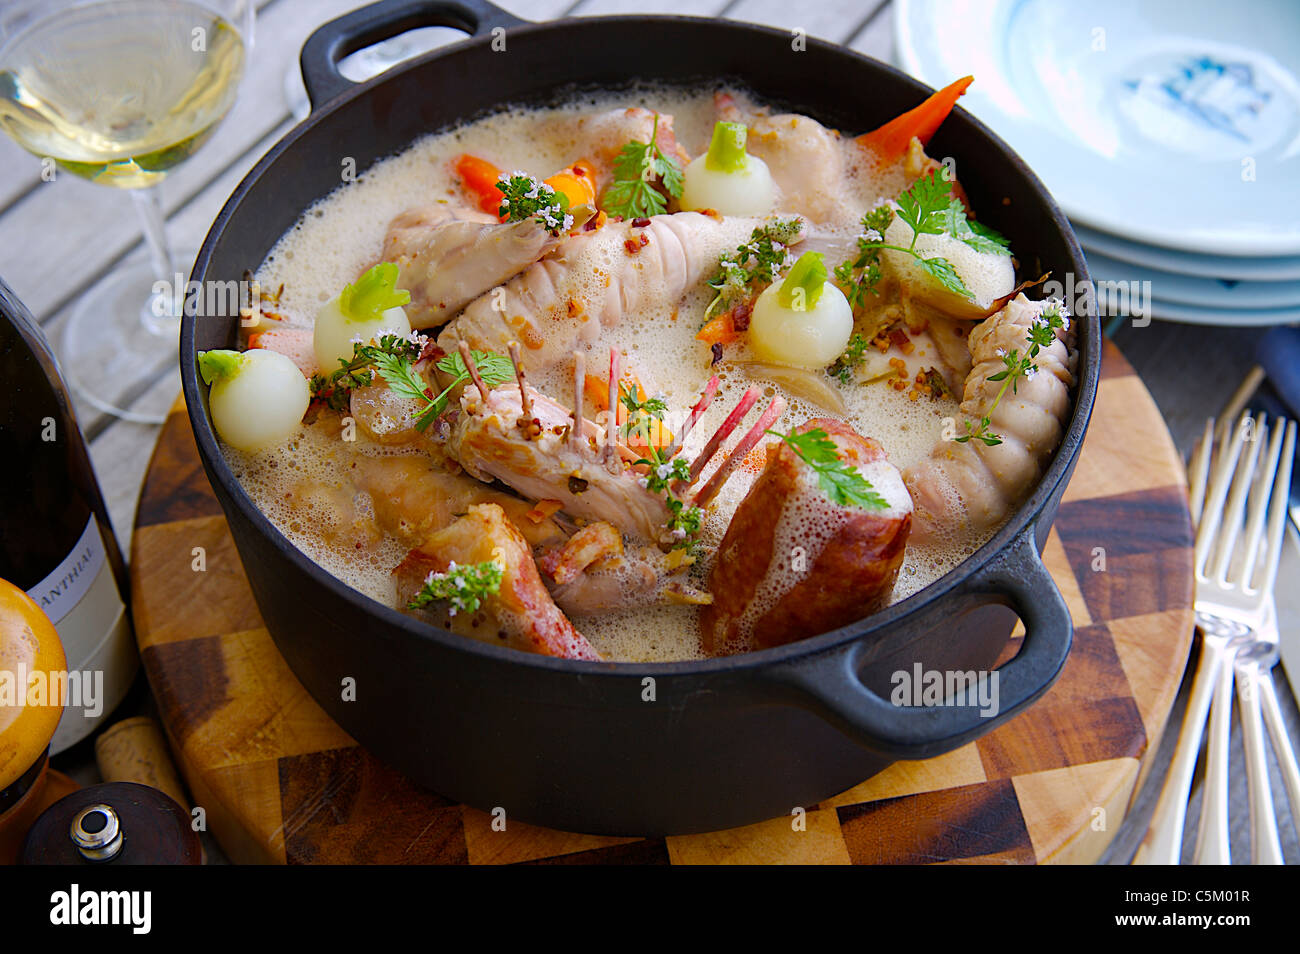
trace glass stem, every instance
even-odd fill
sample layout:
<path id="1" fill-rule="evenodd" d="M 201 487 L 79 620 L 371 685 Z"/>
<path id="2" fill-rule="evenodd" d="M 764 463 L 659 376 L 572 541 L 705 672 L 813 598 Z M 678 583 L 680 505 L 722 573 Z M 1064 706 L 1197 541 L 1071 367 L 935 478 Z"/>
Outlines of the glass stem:
<path id="1" fill-rule="evenodd" d="M 165 218 L 161 205 L 158 186 L 131 190 L 131 195 L 139 214 L 144 238 L 150 255 L 152 271 L 169 290 L 176 281 L 174 262 L 166 233 Z M 142 314 L 142 322 L 151 334 L 164 334 L 176 327 L 176 321 L 181 316 L 174 314 L 173 295 L 165 292 L 165 303 L 155 291 L 146 304 Z"/>

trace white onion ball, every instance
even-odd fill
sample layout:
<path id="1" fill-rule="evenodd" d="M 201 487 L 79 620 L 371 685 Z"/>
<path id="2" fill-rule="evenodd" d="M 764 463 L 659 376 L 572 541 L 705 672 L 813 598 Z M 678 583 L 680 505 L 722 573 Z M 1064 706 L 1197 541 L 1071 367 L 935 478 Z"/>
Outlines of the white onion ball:
<path id="1" fill-rule="evenodd" d="M 309 405 L 310 395 L 307 379 L 290 358 L 280 353 L 266 349 L 251 349 L 243 353 L 240 365 L 234 375 L 216 380 L 210 388 L 209 403 L 214 425 L 222 439 L 239 450 L 256 452 L 287 439 L 296 432 Z"/>
<path id="2" fill-rule="evenodd" d="M 339 299 L 335 298 L 326 303 L 317 314 L 313 336 L 314 349 L 319 369 L 327 372 L 339 368 L 339 359 L 350 360 L 354 352 L 353 340 L 357 338 L 364 342 L 378 339 L 387 333 L 403 337 L 409 335 L 412 329 L 402 306 L 397 306 L 384 310 L 376 320 L 351 320 L 345 317 L 339 306 Z"/>
<path id="3" fill-rule="evenodd" d="M 851 307 L 842 292 L 831 283 L 826 282 L 815 305 L 803 311 L 784 306 L 779 299 L 780 283 L 771 284 L 758 298 L 753 309 L 749 331 L 749 341 L 756 355 L 762 360 L 810 369 L 824 368 L 833 363 L 845 349 L 853 332 L 853 316 Z"/>
<path id="4" fill-rule="evenodd" d="M 706 153 L 691 161 L 685 171 L 680 206 L 685 211 L 711 209 L 723 215 L 758 216 L 771 212 L 775 204 L 775 185 L 767 165 L 755 156 L 746 156 L 743 168 L 733 172 L 709 168 Z"/>

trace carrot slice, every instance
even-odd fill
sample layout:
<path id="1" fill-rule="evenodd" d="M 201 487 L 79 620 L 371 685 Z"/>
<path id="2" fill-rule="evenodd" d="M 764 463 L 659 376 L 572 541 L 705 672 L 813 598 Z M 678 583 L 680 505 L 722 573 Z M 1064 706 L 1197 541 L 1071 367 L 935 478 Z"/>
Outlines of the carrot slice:
<path id="1" fill-rule="evenodd" d="M 738 340 L 739 334 L 735 329 L 730 310 L 715 316 L 697 333 L 696 339 L 712 345 L 717 343 L 728 344 Z"/>
<path id="2" fill-rule="evenodd" d="M 455 162 L 454 168 L 464 187 L 477 198 L 479 209 L 490 214 L 498 214 L 503 194 L 496 186 L 501 173 L 500 169 L 486 160 L 469 154 L 462 154 Z"/>
<path id="3" fill-rule="evenodd" d="M 973 76 L 966 76 L 936 92 L 915 108 L 900 115 L 873 131 L 858 137 L 857 142 L 875 154 L 882 162 L 893 162 L 903 157 L 912 138 L 917 138 L 924 146 L 950 113 L 956 102 L 973 81 Z"/>
<path id="4" fill-rule="evenodd" d="M 594 375 L 584 375 L 584 402 L 589 402 L 598 411 L 608 411 L 608 381 Z M 625 368 L 620 376 L 619 392 L 621 397 L 635 392 L 643 401 L 647 395 L 637 376 L 630 368 Z M 656 448 L 663 448 L 672 442 L 673 434 L 662 422 L 656 419 L 649 426 L 649 442 Z M 628 423 L 628 410 L 620 404 L 616 412 L 616 424 L 621 427 Z M 629 439 L 629 446 L 639 450 L 645 450 L 647 445 L 640 440 L 638 434 Z"/>
<path id="5" fill-rule="evenodd" d="M 571 207 L 583 204 L 596 205 L 596 183 L 594 166 L 586 160 L 579 160 L 569 167 L 544 180 L 546 184 L 552 187 L 556 192 L 563 193 L 568 199 Z"/>

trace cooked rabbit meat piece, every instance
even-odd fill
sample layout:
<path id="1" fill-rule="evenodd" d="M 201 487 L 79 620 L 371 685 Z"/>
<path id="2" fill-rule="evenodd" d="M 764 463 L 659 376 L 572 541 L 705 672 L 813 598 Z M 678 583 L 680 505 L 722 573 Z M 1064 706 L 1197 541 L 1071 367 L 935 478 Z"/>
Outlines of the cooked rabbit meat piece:
<path id="1" fill-rule="evenodd" d="M 427 539 L 421 547 L 412 550 L 394 571 L 400 603 L 404 607 L 412 601 L 432 573 L 447 573 L 453 563 L 461 567 L 495 560 L 503 570 L 499 592 L 487 595 L 478 610 L 452 613 L 446 603 L 432 603 L 417 612 L 460 634 L 538 654 L 566 658 L 594 660 L 602 658 L 557 607 L 542 582 L 526 540 L 497 504 L 471 505 L 465 515 Z"/>
<path id="2" fill-rule="evenodd" d="M 435 533 L 445 528 L 472 505 L 491 503 L 500 506 L 532 546 L 552 545 L 564 541 L 564 534 L 553 518 L 532 515 L 533 505 L 463 474 L 453 473 L 436 461 L 422 456 L 358 458 L 349 472 L 352 482 L 357 489 L 369 495 L 377 524 L 409 546 L 418 546 Z"/>
<path id="3" fill-rule="evenodd" d="M 580 529 L 561 546 L 552 549 L 543 554 L 539 561 L 539 568 L 558 584 L 569 583 L 590 567 L 619 560 L 623 557 L 624 551 L 622 536 L 616 527 L 607 522 L 599 521 Z"/>
<path id="4" fill-rule="evenodd" d="M 450 430 L 445 449 L 470 475 L 485 481 L 499 480 L 529 499 L 555 500 L 574 518 L 609 522 L 630 537 L 667 546 L 681 542 L 686 531 L 668 529 L 672 513 L 664 494 L 650 489 L 648 479 L 626 462 L 638 456 L 617 441 L 617 430 L 607 430 L 583 417 L 584 359 L 581 352 L 574 352 L 574 406 L 572 411 L 526 384 L 516 341 L 507 345 L 518 380 L 490 389 L 483 383 L 466 341 L 456 347 L 475 385 L 461 395 L 459 415 Z M 692 485 L 758 399 L 760 390 L 751 387 L 692 463 L 688 480 L 676 480 L 670 489 L 679 501 L 707 505 L 740 461 L 783 412 L 786 401 L 777 395 L 701 488 L 691 496 Z M 692 415 L 702 413 L 716 392 L 716 383 L 711 380 Z M 617 350 L 610 348 L 610 381 L 620 380 L 621 361 Z M 658 477 L 667 481 L 672 461 L 666 461 Z"/>
<path id="5" fill-rule="evenodd" d="M 611 222 L 598 230 L 565 239 L 551 255 L 534 264 L 513 279 L 470 303 L 438 336 L 438 345 L 450 353 L 462 339 L 474 348 L 502 353 L 513 339 L 521 343 L 531 368 L 542 370 L 568 360 L 575 347 L 595 345 L 606 330 L 653 302 L 676 302 L 689 290 L 710 277 L 717 267 L 719 247 L 734 246 L 746 238 L 759 219 L 733 218 L 721 221 L 710 216 L 692 212 L 652 217 L 646 227 L 628 222 Z"/>
<path id="6" fill-rule="evenodd" d="M 977 422 L 990 415 L 990 430 L 1002 440 L 992 447 L 977 439 L 962 443 L 944 439 L 935 445 L 929 457 L 908 469 L 905 476 L 917 509 L 914 533 L 920 539 L 986 529 L 1000 523 L 1040 477 L 1060 441 L 1070 408 L 1070 390 L 1074 384 L 1073 335 L 1068 317 L 1051 345 L 1042 349 L 1034 361 L 1038 369 L 1032 376 L 1020 379 L 1015 390 L 1008 389 L 992 413 L 988 412 L 1002 385 L 989 377 L 1005 370 L 1003 356 L 1014 349 L 1024 355 L 1029 328 L 1040 319 L 1047 302 L 1030 302 L 1022 293 L 968 334 L 973 367 L 966 380 L 961 410 L 966 420 Z"/>
<path id="7" fill-rule="evenodd" d="M 719 121 L 742 122 L 748 127 L 747 152 L 765 161 L 782 194 L 777 207 L 797 209 L 814 223 L 821 224 L 833 221 L 839 214 L 838 184 L 845 175 L 845 154 L 839 133 L 806 116 L 789 113 L 772 115 L 767 110 L 757 109 L 724 92 L 715 96 L 715 112 Z"/>
<path id="8" fill-rule="evenodd" d="M 631 534 L 650 541 L 657 540 L 670 515 L 662 497 L 641 486 L 636 473 L 619 465 L 614 473 L 603 464 L 597 451 L 605 441 L 605 429 L 584 419 L 581 441 L 571 442 L 568 438 L 574 420 L 570 409 L 527 385 L 532 413 L 525 420 L 537 423 L 531 430 L 517 423 L 525 418 L 519 385 L 512 382 L 493 388 L 486 399 L 475 389 L 467 388 L 461 398 L 461 412 L 451 429 L 447 449 L 470 475 L 484 481 L 500 480 L 527 498 L 558 500 L 568 514 L 589 520 L 606 521 Z"/>
<path id="9" fill-rule="evenodd" d="M 500 223 L 493 217 L 471 210 L 452 211 L 434 207 L 407 211 L 392 221 L 383 246 L 383 260 L 399 265 L 400 286 L 411 293 L 411 301 L 404 309 L 413 328 L 432 328 L 446 323 L 469 302 L 510 279 L 551 251 L 561 240 L 532 218 L 519 222 Z"/>
<path id="10" fill-rule="evenodd" d="M 556 603 L 570 616 L 588 616 L 660 603 L 679 602 L 708 602 L 708 595 L 691 590 L 672 578 L 675 569 L 672 558 L 653 546 L 626 546 L 618 529 L 609 523 L 597 522 L 580 529 L 562 545 L 544 549 L 537 558 L 538 565 Z"/>
<path id="11" fill-rule="evenodd" d="M 868 615 L 887 601 L 903 559 L 911 523 L 912 503 L 900 475 L 876 440 L 860 436 L 848 425 L 835 419 L 813 418 L 799 428 L 800 434 L 819 428 L 832 440 L 841 460 L 852 465 L 889 504 L 883 510 L 836 505 L 820 486 L 817 474 L 784 441 L 770 443 L 765 468 L 735 512 L 721 544 L 708 581 L 715 601 L 702 609 L 700 621 L 706 651 L 726 653 L 765 648 L 809 637 L 847 624 Z"/>

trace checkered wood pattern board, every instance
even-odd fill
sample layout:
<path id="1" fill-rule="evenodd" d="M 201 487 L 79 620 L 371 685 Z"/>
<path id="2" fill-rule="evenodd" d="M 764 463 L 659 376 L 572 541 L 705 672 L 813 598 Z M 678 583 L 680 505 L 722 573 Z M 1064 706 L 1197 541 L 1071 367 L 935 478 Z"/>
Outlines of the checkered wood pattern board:
<path id="1" fill-rule="evenodd" d="M 178 403 L 160 436 L 141 495 L 132 549 L 132 596 L 138 642 L 158 706 L 195 804 L 205 808 L 210 828 L 233 861 L 287 863 L 773 863 L 1090 862 L 1100 856 L 1120 824 L 1177 692 L 1192 638 L 1191 534 L 1183 468 L 1151 397 L 1117 349 L 1107 344 L 1093 422 L 1043 555 L 1077 624 L 1073 648 L 1059 681 L 1034 707 L 999 729 L 950 754 L 922 762 L 904 762 L 808 810 L 801 831 L 787 817 L 724 832 L 661 839 L 609 838 L 554 831 L 510 821 L 498 832 L 487 814 L 420 789 L 364 751 L 316 705 L 291 673 L 262 624 L 223 516 L 204 475 L 183 408 Z M 192 571 L 194 547 L 204 547 L 206 571 Z"/>

